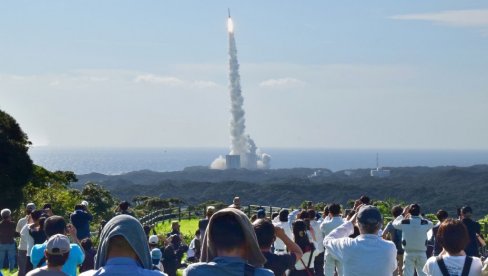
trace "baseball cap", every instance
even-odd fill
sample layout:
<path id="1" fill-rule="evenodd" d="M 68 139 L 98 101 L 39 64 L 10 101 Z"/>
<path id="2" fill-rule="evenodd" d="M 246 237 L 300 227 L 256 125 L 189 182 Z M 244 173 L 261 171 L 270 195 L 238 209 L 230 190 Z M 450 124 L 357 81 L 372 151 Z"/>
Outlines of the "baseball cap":
<path id="1" fill-rule="evenodd" d="M 382 218 L 381 214 L 377 208 L 371 205 L 366 205 L 368 206 L 361 207 L 358 213 L 358 214 L 357 218 L 359 223 L 364 224 L 371 225 L 375 225 L 381 223 L 382 223 Z"/>
<path id="2" fill-rule="evenodd" d="M 157 235 L 151 235 L 149 238 L 148 242 L 150 243 L 148 244 L 158 244 L 159 240 Z"/>
<path id="3" fill-rule="evenodd" d="M 26 209 L 32 211 L 34 211 L 36 209 L 36 205 L 33 203 L 29 203 L 26 205 Z"/>
<path id="4" fill-rule="evenodd" d="M 162 253 L 160 249 L 156 248 L 153 248 L 150 253 L 152 261 L 153 264 L 155 265 L 159 264 L 159 260 L 160 261 L 162 257 Z"/>
<path id="5" fill-rule="evenodd" d="M 265 210 L 263 209 L 259 209 L 257 212 L 257 218 L 264 218 L 265 216 Z"/>
<path id="6" fill-rule="evenodd" d="M 70 251 L 70 242 L 67 236 L 61 234 L 57 234 L 50 237 L 47 243 L 46 248 L 47 253 L 51 255 L 61 255 L 66 253 Z"/>
<path id="7" fill-rule="evenodd" d="M 1 217 L 7 217 L 11 215 L 11 210 L 6 208 L 7 209 L 2 209 L 0 213 Z"/>

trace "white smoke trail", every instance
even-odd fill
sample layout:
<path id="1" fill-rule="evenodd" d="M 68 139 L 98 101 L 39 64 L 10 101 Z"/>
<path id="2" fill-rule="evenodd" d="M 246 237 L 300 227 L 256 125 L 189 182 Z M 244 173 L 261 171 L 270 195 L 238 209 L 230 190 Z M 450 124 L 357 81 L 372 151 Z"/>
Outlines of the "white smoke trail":
<path id="1" fill-rule="evenodd" d="M 241 161 L 241 167 L 251 169 L 261 168 L 262 169 L 268 169 L 270 165 L 270 161 L 271 157 L 265 153 L 261 154 L 257 154 L 258 149 L 250 136 L 245 134 L 245 113 L 243 107 L 244 100 L 242 94 L 240 82 L 239 65 L 237 57 L 237 50 L 232 19 L 229 16 L 228 21 L 229 55 L 229 87 L 231 103 L 231 120 L 230 124 L 231 144 L 230 155 L 240 155 Z M 210 167 L 213 169 L 221 169 L 226 167 L 224 156 L 220 156 L 212 162 Z"/>
<path id="2" fill-rule="evenodd" d="M 230 124 L 231 142 L 231 154 L 235 154 L 242 155 L 246 153 L 247 141 L 245 134 L 245 113 L 243 107 L 244 100 L 242 96 L 240 81 L 239 66 L 237 55 L 236 40 L 235 42 L 233 23 L 231 18 L 228 18 L 228 28 L 229 50 L 229 87 L 231 102 L 231 116 L 232 116 Z"/>

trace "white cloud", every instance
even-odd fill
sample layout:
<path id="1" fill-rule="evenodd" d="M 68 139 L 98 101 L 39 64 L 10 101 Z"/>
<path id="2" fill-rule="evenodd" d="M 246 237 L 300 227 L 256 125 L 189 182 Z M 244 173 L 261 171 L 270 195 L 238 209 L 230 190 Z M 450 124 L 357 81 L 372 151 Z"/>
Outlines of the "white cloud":
<path id="1" fill-rule="evenodd" d="M 179 86 L 184 84 L 184 81 L 178 78 L 170 76 L 159 76 L 151 74 L 146 74 L 144 75 L 140 75 L 138 76 L 133 80 L 137 83 L 146 83 L 159 84 L 171 86 Z"/>
<path id="2" fill-rule="evenodd" d="M 292 87 L 301 86 L 305 85 L 306 83 L 305 82 L 295 78 L 286 77 L 288 78 L 270 79 L 260 82 L 259 86 L 263 87 L 276 88 L 284 88 L 292 86 Z"/>
<path id="3" fill-rule="evenodd" d="M 488 27 L 488 9 L 476 9 L 472 10 L 455 10 L 443 11 L 431 13 L 426 13 L 410 14 L 390 16 L 391 19 L 400 20 L 408 20 L 429 21 L 440 24 L 459 27 L 478 27 L 483 28 Z"/>
<path id="4" fill-rule="evenodd" d="M 145 74 L 143 75 L 139 75 L 135 77 L 134 82 L 139 83 L 147 83 L 154 84 L 171 86 L 176 87 L 199 88 L 205 89 L 206 88 L 214 88 L 219 86 L 218 84 L 212 81 L 204 80 L 194 80 L 196 81 L 185 80 L 172 76 L 160 76 L 152 74 Z"/>

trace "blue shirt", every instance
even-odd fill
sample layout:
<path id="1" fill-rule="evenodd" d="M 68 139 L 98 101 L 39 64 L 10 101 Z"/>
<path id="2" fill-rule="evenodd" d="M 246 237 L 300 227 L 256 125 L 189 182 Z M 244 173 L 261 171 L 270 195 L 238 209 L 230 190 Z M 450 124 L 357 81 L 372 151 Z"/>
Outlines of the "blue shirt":
<path id="1" fill-rule="evenodd" d="M 244 259 L 237 257 L 215 257 L 211 262 L 207 263 L 198 263 L 192 264 L 185 269 L 183 275 L 190 276 L 203 276 L 207 275 L 220 276 L 226 276 L 233 275 L 240 276 L 244 275 L 246 261 Z M 273 276 L 274 274 L 271 270 L 260 268 L 255 268 L 254 275 L 257 276 Z"/>
<path id="2" fill-rule="evenodd" d="M 81 241 L 82 239 L 90 237 L 90 230 L 89 225 L 93 218 L 91 214 L 81 210 L 75 210 L 75 211 L 72 215 L 71 213 L 70 219 L 72 223 L 75 227 L 77 231 L 77 239 Z"/>
<path id="3" fill-rule="evenodd" d="M 105 265 L 97 270 L 93 270 L 87 271 L 78 276 L 90 276 L 101 275 L 112 276 L 123 275 L 160 276 L 165 274 L 157 270 L 151 270 L 145 269 L 138 264 L 134 259 L 125 257 L 109 258 Z"/>
<path id="4" fill-rule="evenodd" d="M 67 274 L 71 276 L 76 276 L 77 272 L 77 267 L 83 263 L 84 259 L 84 254 L 81 248 L 76 244 L 71 244 L 70 248 L 71 247 L 68 259 L 63 266 L 62 271 Z M 30 258 L 31 263 L 33 264 L 34 268 L 36 268 L 38 264 L 44 256 L 44 250 L 45 252 L 47 241 L 46 243 L 34 245 L 31 251 Z M 44 261 L 41 266 L 46 265 Z"/>

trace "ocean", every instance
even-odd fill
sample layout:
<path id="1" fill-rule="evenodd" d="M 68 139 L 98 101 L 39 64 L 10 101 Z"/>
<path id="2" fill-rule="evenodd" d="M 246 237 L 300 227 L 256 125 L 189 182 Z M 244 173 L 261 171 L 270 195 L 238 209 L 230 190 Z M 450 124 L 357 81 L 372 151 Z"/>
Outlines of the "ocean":
<path id="1" fill-rule="evenodd" d="M 220 155 L 228 153 L 228 149 L 222 148 L 71 148 L 34 147 L 28 150 L 33 162 L 50 170 L 68 170 L 73 171 L 77 174 L 85 174 L 94 172 L 113 175 L 140 170 L 149 170 L 162 172 L 171 171 L 178 171 L 190 166 L 209 166 L 212 161 Z M 311 149 L 267 148 L 263 150 L 272 156 L 271 168 L 294 168 L 298 167 L 317 168 L 326 168 L 333 171 L 363 168 L 376 168 L 376 154 L 379 153 L 380 166 L 385 167 L 425 166 L 431 167 L 452 165 L 457 166 L 469 166 L 479 164 L 488 164 L 488 150 L 390 150 L 380 149 L 376 150 L 350 149 Z"/>

